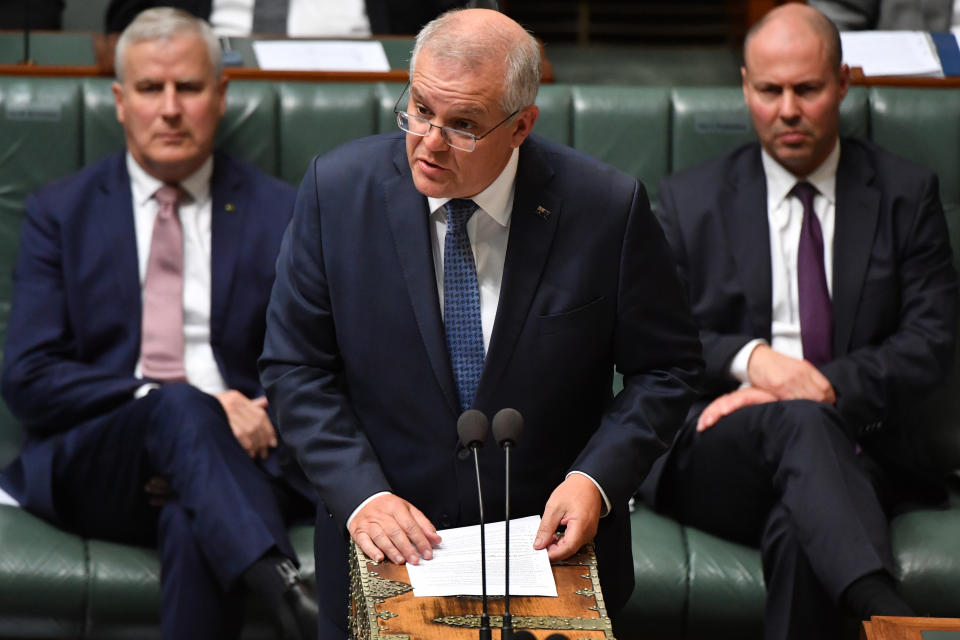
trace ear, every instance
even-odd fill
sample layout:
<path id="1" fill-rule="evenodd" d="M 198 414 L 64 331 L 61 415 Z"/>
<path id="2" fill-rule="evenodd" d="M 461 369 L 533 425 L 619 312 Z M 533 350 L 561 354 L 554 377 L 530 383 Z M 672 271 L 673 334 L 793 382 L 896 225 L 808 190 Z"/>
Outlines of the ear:
<path id="1" fill-rule="evenodd" d="M 850 85 L 850 67 L 846 64 L 842 64 L 839 73 L 839 81 L 840 97 L 841 101 L 845 97 Z"/>
<path id="2" fill-rule="evenodd" d="M 511 145 L 515 148 L 519 147 L 530 134 L 537 119 L 539 114 L 539 108 L 535 105 L 531 105 L 521 110 L 517 115 L 513 125 L 513 129 L 511 141 Z"/>
<path id="3" fill-rule="evenodd" d="M 745 102 L 747 100 L 747 96 L 749 88 L 748 78 L 748 74 L 747 70 L 745 66 L 741 66 L 740 70 L 741 74 L 742 90 Z"/>
<path id="4" fill-rule="evenodd" d="M 120 83 L 115 81 L 111 84 L 112 91 L 115 101 L 116 118 L 120 125 L 124 123 L 124 117 L 123 89 Z"/>
<path id="5" fill-rule="evenodd" d="M 217 81 L 217 88 L 219 104 L 219 114 L 221 118 L 226 110 L 226 98 L 228 83 L 228 78 L 224 75 L 222 75 Z"/>

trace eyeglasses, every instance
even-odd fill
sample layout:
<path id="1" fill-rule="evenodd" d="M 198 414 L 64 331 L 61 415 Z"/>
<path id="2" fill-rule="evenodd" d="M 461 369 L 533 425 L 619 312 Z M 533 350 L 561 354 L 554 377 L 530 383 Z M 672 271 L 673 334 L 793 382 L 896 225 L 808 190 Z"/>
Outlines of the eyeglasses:
<path id="1" fill-rule="evenodd" d="M 425 118 L 402 111 L 398 109 L 400 101 L 409 87 L 409 82 L 398 99 L 394 107 L 398 127 L 405 132 L 422 137 L 427 137 L 433 128 L 438 128 L 445 143 L 450 147 L 467 152 L 471 152 L 475 150 L 477 142 L 488 136 L 495 130 L 519 113 L 519 108 L 491 128 L 481 136 L 476 136 L 468 132 L 445 126 L 435 125 Z"/>

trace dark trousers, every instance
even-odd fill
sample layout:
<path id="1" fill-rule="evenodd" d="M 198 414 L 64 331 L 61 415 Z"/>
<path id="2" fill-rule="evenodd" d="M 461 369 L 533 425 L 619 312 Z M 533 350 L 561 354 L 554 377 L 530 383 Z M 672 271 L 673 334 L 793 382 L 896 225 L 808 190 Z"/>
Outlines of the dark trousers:
<path id="1" fill-rule="evenodd" d="M 189 385 L 176 384 L 163 387 L 106 415 L 73 428 L 52 444 L 54 460 L 53 496 L 62 525 L 85 536 L 127 543 L 158 545 L 161 562 L 163 638 L 237 638 L 242 621 L 242 594 L 236 585 L 239 575 L 271 548 L 297 561 L 286 533 L 284 512 L 280 505 L 288 499 L 280 483 L 264 473 L 235 440 L 219 401 Z M 166 478 L 170 486 L 169 500 L 161 507 L 151 505 L 143 488 L 148 478 L 155 475 Z"/>
<path id="2" fill-rule="evenodd" d="M 657 495 L 658 508 L 686 524 L 738 543 L 760 547 L 767 592 L 764 616 L 765 639 L 835 638 L 840 626 L 837 602 L 842 591 L 856 579 L 877 570 L 893 568 L 886 516 L 840 415 L 829 405 L 799 400 L 751 406 L 732 413 L 701 434 L 696 433 L 692 423 L 684 427 L 663 470 Z"/>

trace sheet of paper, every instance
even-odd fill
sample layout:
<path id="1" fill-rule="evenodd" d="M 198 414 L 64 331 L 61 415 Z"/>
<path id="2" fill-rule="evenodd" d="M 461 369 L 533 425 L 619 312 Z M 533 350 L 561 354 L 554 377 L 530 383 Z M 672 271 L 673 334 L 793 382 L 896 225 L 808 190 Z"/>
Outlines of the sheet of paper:
<path id="1" fill-rule="evenodd" d="M 388 72 L 390 68 L 382 43 L 376 41 L 282 40 L 274 41 L 254 41 L 253 46 L 259 68 L 267 70 L 338 71 L 363 72 Z"/>
<path id="2" fill-rule="evenodd" d="M 473 526 L 437 531 L 442 539 L 441 545 L 435 549 L 433 559 L 416 565 L 406 564 L 415 596 L 482 595 L 480 540 L 480 526 Z M 510 595 L 558 596 L 546 549 L 535 552 L 533 542 L 541 520 L 539 515 L 510 521 Z M 502 522 L 490 523 L 485 526 L 488 595 L 503 595 L 505 570 L 505 528 Z"/>
<path id="3" fill-rule="evenodd" d="M 926 32 L 916 31 L 856 31 L 841 33 L 841 37 L 844 61 L 851 67 L 858 66 L 862 68 L 865 76 L 931 76 L 942 77 L 942 70 L 935 48 Z"/>

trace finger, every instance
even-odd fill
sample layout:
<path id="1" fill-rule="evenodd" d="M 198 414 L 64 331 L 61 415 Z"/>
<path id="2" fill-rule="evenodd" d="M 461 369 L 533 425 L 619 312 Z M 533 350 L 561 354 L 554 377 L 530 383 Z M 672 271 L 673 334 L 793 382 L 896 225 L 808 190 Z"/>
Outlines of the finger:
<path id="1" fill-rule="evenodd" d="M 372 560 L 376 562 L 381 562 L 385 557 L 383 553 L 366 533 L 360 532 L 354 538 L 354 540 L 364 553 Z"/>
<path id="2" fill-rule="evenodd" d="M 433 557 L 432 549 L 441 543 L 442 539 L 438 534 L 435 527 L 425 515 L 419 510 L 411 506 L 410 508 L 411 514 L 424 536 L 427 544 L 423 546 L 418 546 L 418 551 L 423 558 L 429 560 Z"/>
<path id="3" fill-rule="evenodd" d="M 534 542 L 534 549 L 539 550 L 545 548 L 550 544 L 555 541 L 555 535 L 561 519 L 562 515 L 561 511 L 555 507 L 551 497 L 546 506 Z"/>
<path id="4" fill-rule="evenodd" d="M 369 532 L 372 542 L 395 564 L 401 565 L 405 563 L 406 554 L 396 546 L 394 537 L 399 529 L 399 526 L 390 526 L 389 533 L 381 527 L 377 527 L 376 531 Z"/>
<path id="5" fill-rule="evenodd" d="M 399 530 L 394 530 L 391 535 L 391 540 L 404 556 L 407 562 L 414 565 L 418 564 L 421 558 L 427 558 L 428 553 L 432 558 L 432 546 L 418 522 L 410 511 L 411 507 L 403 509 L 398 515 L 396 523 L 400 526 Z"/>
<path id="6" fill-rule="evenodd" d="M 552 543 L 547 546 L 548 556 L 551 561 L 557 561 L 566 559 L 574 554 L 587 542 L 593 538 L 587 530 L 584 522 L 578 519 L 571 519 L 567 524 L 563 535 L 559 536 L 555 535 Z"/>
<path id="7" fill-rule="evenodd" d="M 265 396 L 261 396 L 251 400 L 251 403 L 255 406 L 261 409 L 266 409 L 268 406 L 268 401 Z"/>

